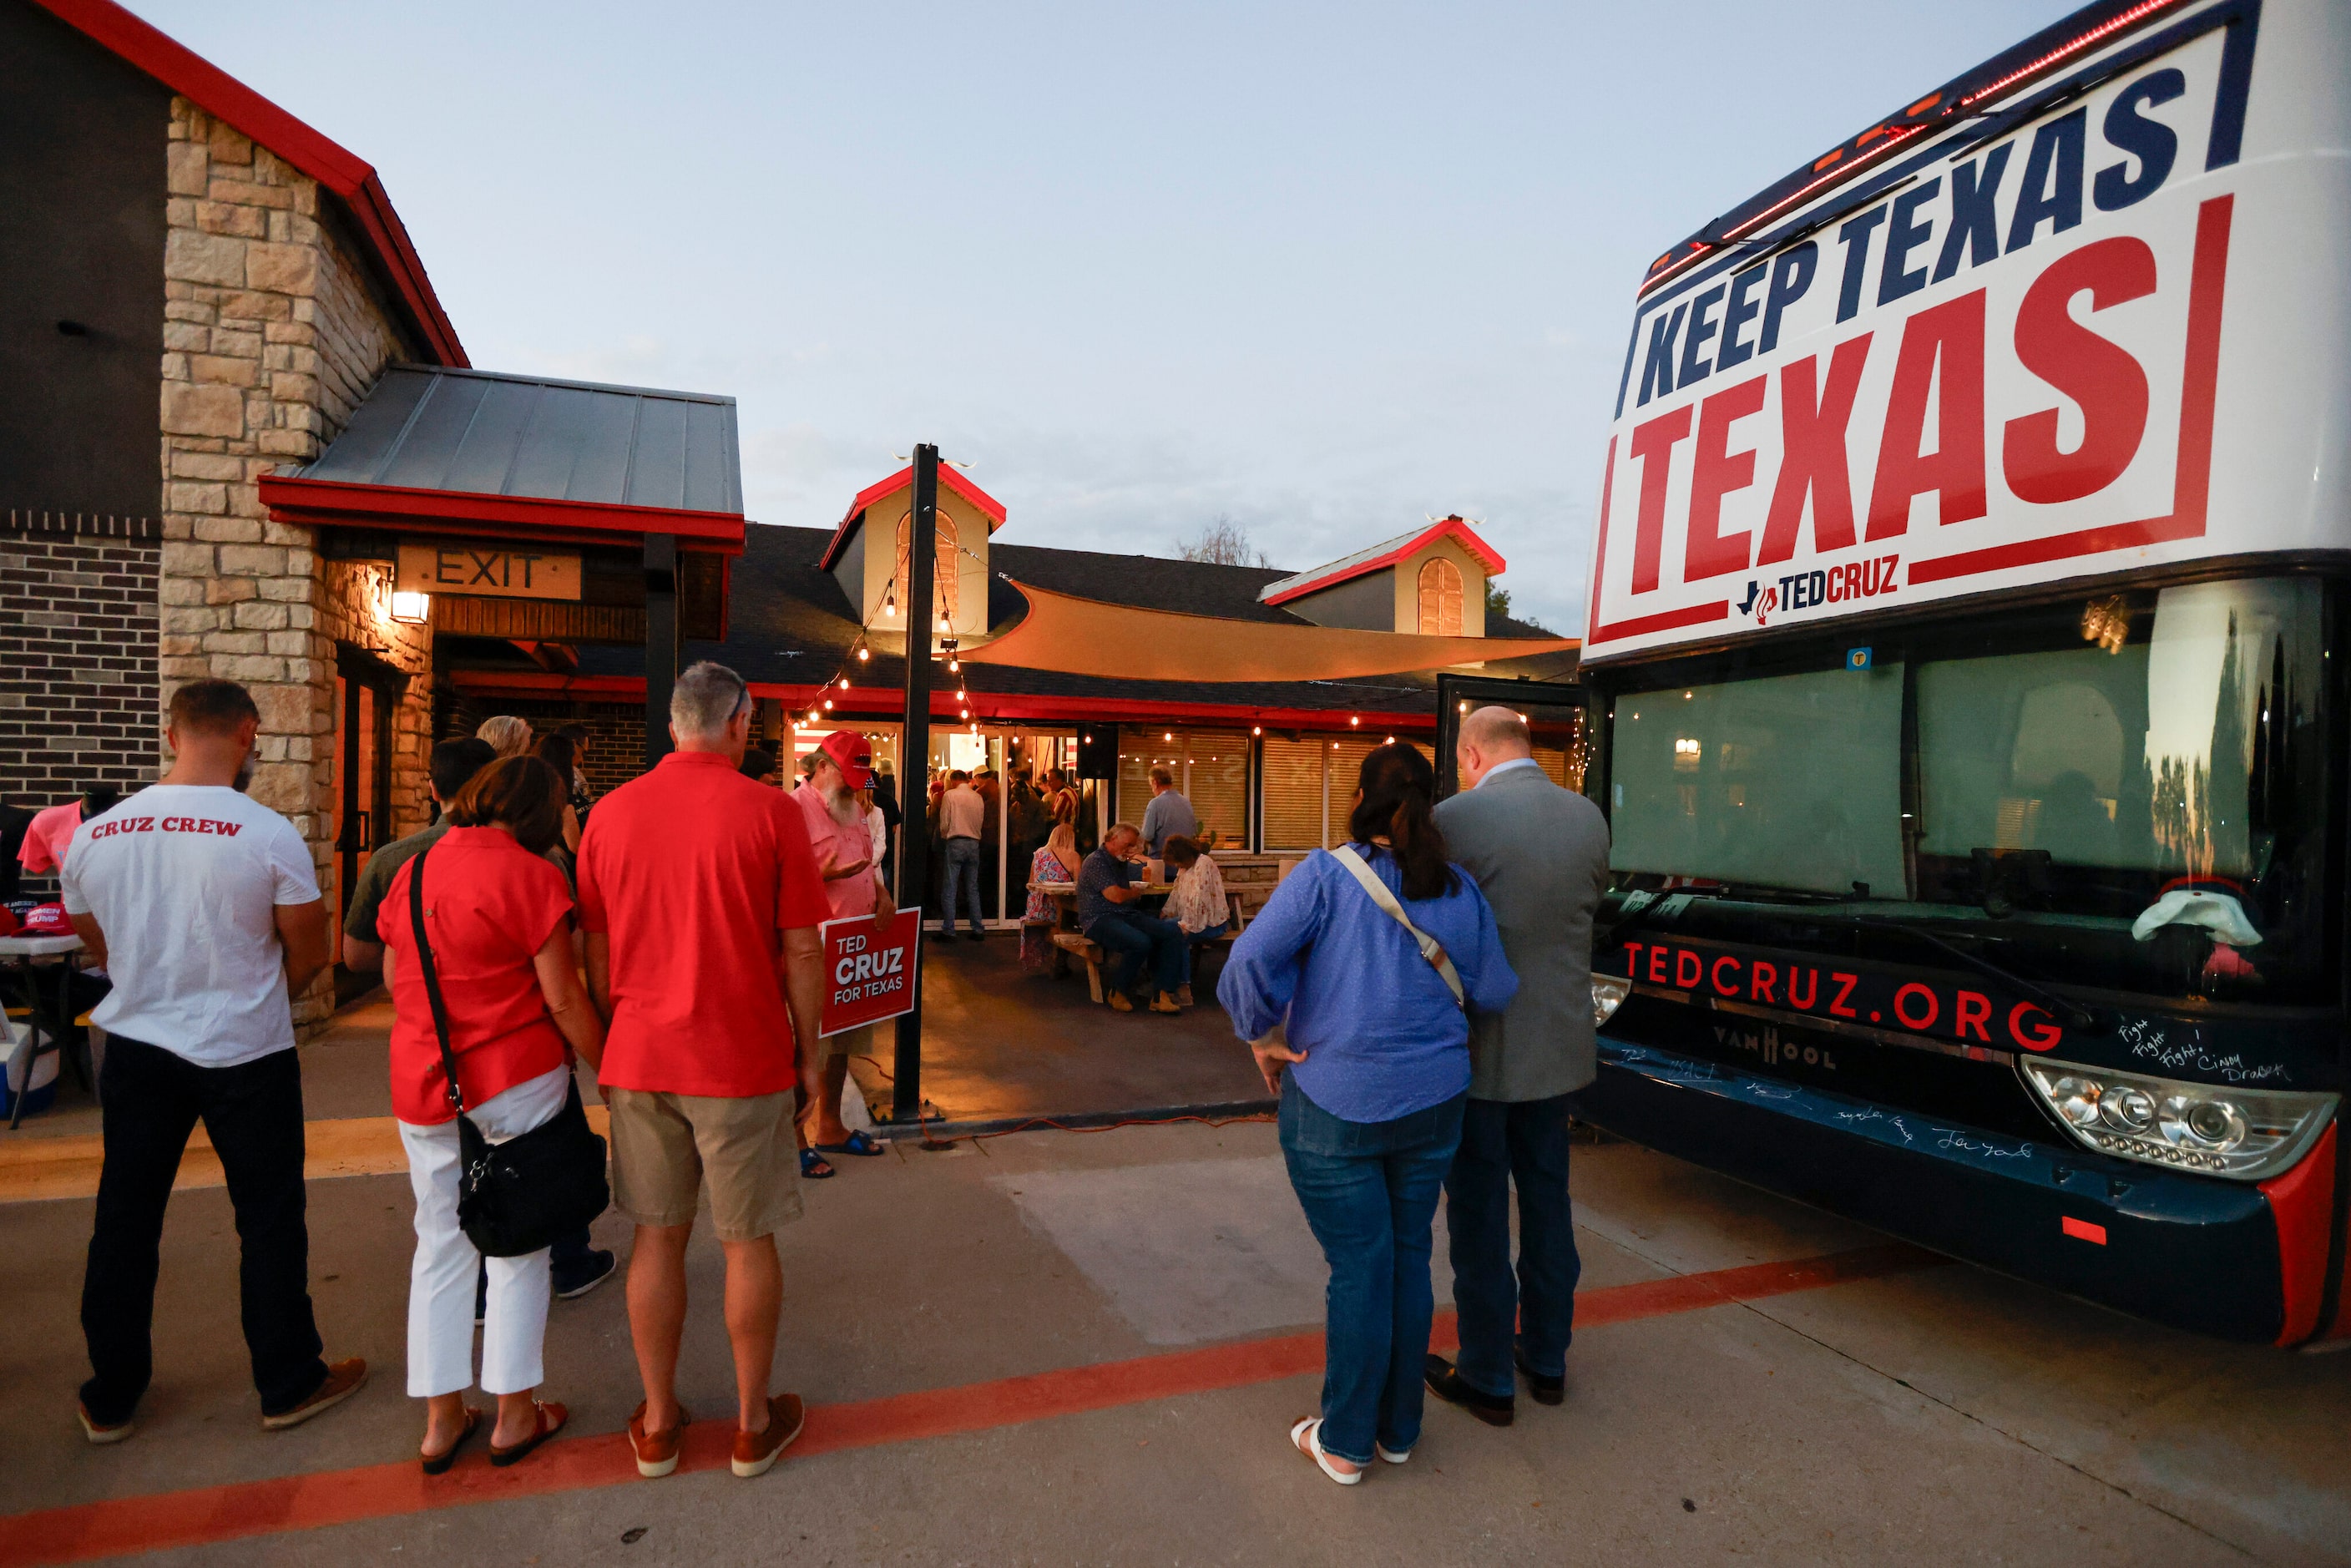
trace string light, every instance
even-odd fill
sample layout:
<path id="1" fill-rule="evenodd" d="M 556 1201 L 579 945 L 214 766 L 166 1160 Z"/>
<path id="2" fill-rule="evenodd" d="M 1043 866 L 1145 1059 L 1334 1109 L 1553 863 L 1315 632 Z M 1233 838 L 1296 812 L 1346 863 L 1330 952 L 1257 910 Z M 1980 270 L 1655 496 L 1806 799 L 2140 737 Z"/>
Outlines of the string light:
<path id="1" fill-rule="evenodd" d="M 1360 727 L 1360 716 L 1351 716 L 1350 722 L 1352 727 Z"/>
<path id="2" fill-rule="evenodd" d="M 1261 737 L 1263 732 L 1261 726 L 1252 727 L 1252 735 Z"/>
<path id="3" fill-rule="evenodd" d="M 861 663 L 868 662 L 870 658 L 869 651 L 861 643 L 856 651 L 856 656 Z"/>

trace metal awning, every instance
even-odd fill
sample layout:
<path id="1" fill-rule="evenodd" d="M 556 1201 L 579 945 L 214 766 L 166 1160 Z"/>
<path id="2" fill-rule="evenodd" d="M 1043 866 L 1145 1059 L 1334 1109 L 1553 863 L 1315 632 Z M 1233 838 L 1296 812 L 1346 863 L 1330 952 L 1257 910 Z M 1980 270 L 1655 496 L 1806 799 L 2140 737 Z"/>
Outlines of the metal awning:
<path id="1" fill-rule="evenodd" d="M 744 531 L 736 403 L 729 397 L 413 365 L 389 367 L 328 451 L 303 469 L 262 479 L 263 497 L 283 522 L 430 531 L 487 528 L 532 533 L 675 535 L 683 544 L 739 549 Z"/>

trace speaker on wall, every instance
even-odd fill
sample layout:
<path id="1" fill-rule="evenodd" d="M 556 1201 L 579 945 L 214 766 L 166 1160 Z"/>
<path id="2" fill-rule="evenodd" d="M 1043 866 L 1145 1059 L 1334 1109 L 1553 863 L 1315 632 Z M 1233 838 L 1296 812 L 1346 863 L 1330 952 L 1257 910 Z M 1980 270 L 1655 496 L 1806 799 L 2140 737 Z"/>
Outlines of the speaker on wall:
<path id="1" fill-rule="evenodd" d="M 1116 725 L 1081 724 L 1079 727 L 1077 774 L 1081 779 L 1109 779 L 1116 777 L 1118 762 L 1118 734 Z"/>

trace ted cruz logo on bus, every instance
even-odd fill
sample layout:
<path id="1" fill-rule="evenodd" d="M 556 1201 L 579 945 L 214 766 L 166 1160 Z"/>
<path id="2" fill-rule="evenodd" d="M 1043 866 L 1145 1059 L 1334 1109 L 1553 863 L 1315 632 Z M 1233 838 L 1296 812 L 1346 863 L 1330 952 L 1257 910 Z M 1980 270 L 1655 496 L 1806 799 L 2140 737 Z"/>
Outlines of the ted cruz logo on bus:
<path id="1" fill-rule="evenodd" d="M 2251 243 L 2324 172 L 2309 157 L 2252 171 L 2242 138 L 2252 57 L 2214 27 L 1988 138 L 1980 122 L 1961 118 L 1855 187 L 1828 188 L 1815 204 L 1643 299 L 1625 362 L 1598 517 L 1588 659 L 1894 604 L 2281 543 L 2273 535 L 2313 511 L 2310 436 L 2280 399 L 2232 416 L 2225 397 L 2261 398 L 2261 357 L 2320 355 L 2314 303 L 2271 295 L 2286 272 L 2340 296 L 2350 291 L 2288 256 L 2290 246 Z M 2229 486 L 2225 526 L 2207 528 L 2216 486 Z"/>

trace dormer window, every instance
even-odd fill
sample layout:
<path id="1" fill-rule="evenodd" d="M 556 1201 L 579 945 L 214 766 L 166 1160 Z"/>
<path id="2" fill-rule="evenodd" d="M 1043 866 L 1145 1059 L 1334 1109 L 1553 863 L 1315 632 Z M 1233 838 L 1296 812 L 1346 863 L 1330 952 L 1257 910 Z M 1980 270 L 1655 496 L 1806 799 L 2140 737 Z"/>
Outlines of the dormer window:
<path id="1" fill-rule="evenodd" d="M 957 528 L 943 507 L 937 510 L 935 552 L 935 616 L 955 624 L 959 608 L 958 591 Z M 896 529 L 896 563 L 891 580 L 891 594 L 901 601 L 904 601 L 911 538 L 911 509 L 901 514 Z"/>
<path id="2" fill-rule="evenodd" d="M 1461 572 L 1451 560 L 1434 556 L 1424 562 L 1418 573 L 1418 631 L 1425 635 L 1458 636 L 1463 634 L 1463 580 Z"/>

